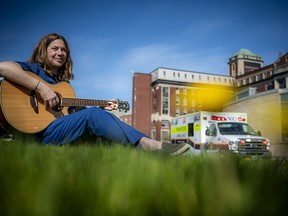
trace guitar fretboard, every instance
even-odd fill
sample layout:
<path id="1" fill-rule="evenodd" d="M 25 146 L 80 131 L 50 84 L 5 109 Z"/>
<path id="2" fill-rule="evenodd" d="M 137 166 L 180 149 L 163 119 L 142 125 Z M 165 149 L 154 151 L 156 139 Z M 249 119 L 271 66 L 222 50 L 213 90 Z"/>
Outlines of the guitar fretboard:
<path id="1" fill-rule="evenodd" d="M 108 104 L 109 100 L 102 100 L 86 99 L 68 98 L 62 98 L 61 105 L 61 106 L 65 107 L 76 106 L 93 106 L 106 107 Z M 116 101 L 115 103 L 117 103 Z"/>

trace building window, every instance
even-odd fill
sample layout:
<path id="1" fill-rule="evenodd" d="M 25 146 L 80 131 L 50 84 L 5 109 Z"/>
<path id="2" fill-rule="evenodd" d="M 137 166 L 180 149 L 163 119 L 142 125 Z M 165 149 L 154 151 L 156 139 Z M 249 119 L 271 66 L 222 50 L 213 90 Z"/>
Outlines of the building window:
<path id="1" fill-rule="evenodd" d="M 274 89 L 274 82 L 273 81 L 269 81 L 266 85 L 265 83 L 265 90 L 269 90 Z"/>
<path id="2" fill-rule="evenodd" d="M 162 114 L 167 115 L 168 113 L 168 98 L 163 98 L 162 107 Z"/>
<path id="3" fill-rule="evenodd" d="M 162 120 L 161 123 L 162 127 L 169 127 L 169 121 L 167 120 Z"/>
<path id="4" fill-rule="evenodd" d="M 174 93 L 179 94 L 180 93 L 180 89 L 178 88 L 176 88 L 176 92 Z"/>
<path id="5" fill-rule="evenodd" d="M 246 62 L 245 60 L 244 65 L 244 66 L 253 68 L 257 68 L 257 69 L 261 67 L 262 66 L 258 63 L 250 62 Z"/>
<path id="6" fill-rule="evenodd" d="M 180 97 L 178 96 L 176 96 L 176 102 L 175 100 L 176 105 L 180 105 Z"/>
<path id="7" fill-rule="evenodd" d="M 164 141 L 169 141 L 170 140 L 169 135 L 169 131 L 163 130 L 161 132 L 161 140 Z"/>
<path id="8" fill-rule="evenodd" d="M 163 71 L 163 75 L 165 76 L 166 75 L 166 71 Z"/>
<path id="9" fill-rule="evenodd" d="M 195 107 L 195 100 L 192 100 L 191 105 L 193 107 Z"/>
<path id="10" fill-rule="evenodd" d="M 286 88 L 286 81 L 285 77 L 283 78 L 277 80 L 277 81 L 279 84 L 279 88 L 282 89 Z"/>
<path id="11" fill-rule="evenodd" d="M 169 88 L 167 87 L 163 87 L 163 96 L 168 96 Z"/>
<path id="12" fill-rule="evenodd" d="M 156 137 L 156 131 L 154 129 L 152 132 L 152 137 L 155 141 Z"/>
<path id="13" fill-rule="evenodd" d="M 185 107 L 183 110 L 183 115 L 187 115 L 187 109 Z"/>
<path id="14" fill-rule="evenodd" d="M 167 87 L 163 87 L 162 98 L 162 114 L 167 115 L 168 115 L 169 107 L 168 108 L 169 102 L 169 88 Z"/>
<path id="15" fill-rule="evenodd" d="M 236 75 L 235 70 L 236 72 L 236 67 L 234 62 L 232 65 L 232 77 L 235 77 Z"/>
<path id="16" fill-rule="evenodd" d="M 237 98 L 238 96 L 238 99 L 245 98 L 243 97 L 248 97 L 249 95 L 249 91 L 243 91 L 245 92 L 240 92 L 242 93 L 238 94 Z"/>
<path id="17" fill-rule="evenodd" d="M 156 113 L 156 106 L 157 102 L 156 98 L 156 94 L 154 94 L 153 97 L 153 113 Z"/>
<path id="18" fill-rule="evenodd" d="M 183 106 L 187 106 L 187 98 L 185 96 L 183 99 Z"/>
<path id="19" fill-rule="evenodd" d="M 178 106 L 176 109 L 176 114 L 174 115 L 179 116 L 180 114 L 180 110 Z"/>

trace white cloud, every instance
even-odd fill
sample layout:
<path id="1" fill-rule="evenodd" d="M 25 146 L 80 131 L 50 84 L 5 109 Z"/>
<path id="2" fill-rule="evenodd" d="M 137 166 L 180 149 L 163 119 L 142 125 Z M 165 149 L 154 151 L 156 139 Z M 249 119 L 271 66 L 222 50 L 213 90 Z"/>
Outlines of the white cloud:
<path id="1" fill-rule="evenodd" d="M 227 57 L 220 53 L 224 53 L 223 52 L 222 48 L 216 48 L 204 50 L 195 50 L 193 51 L 181 50 L 179 46 L 166 44 L 153 44 L 151 45 L 135 48 L 127 52 L 127 53 L 118 63 L 119 67 L 118 68 L 130 66 L 130 69 L 139 72 L 149 73 L 158 67 L 167 67 L 195 71 L 205 72 L 214 73 L 212 72 L 221 73 L 225 73 L 227 70 L 223 71 L 224 66 L 226 68 Z"/>
<path id="2" fill-rule="evenodd" d="M 132 99 L 132 82 L 133 72 L 138 72 L 149 73 L 159 67 L 167 67 L 171 68 L 203 72 L 227 74 L 226 64 L 227 60 L 225 56 L 220 54 L 222 50 L 218 49 L 186 51 L 180 49 L 181 47 L 174 44 L 152 44 L 140 47 L 135 47 L 123 53 L 118 53 L 116 57 L 112 58 L 102 56 L 98 53 L 88 52 L 81 52 L 78 54 L 76 80 L 73 84 L 77 89 L 77 96 L 83 97 L 87 95 L 90 98 L 108 99 L 117 98 L 128 100 Z M 224 67 L 226 71 L 222 71 Z"/>

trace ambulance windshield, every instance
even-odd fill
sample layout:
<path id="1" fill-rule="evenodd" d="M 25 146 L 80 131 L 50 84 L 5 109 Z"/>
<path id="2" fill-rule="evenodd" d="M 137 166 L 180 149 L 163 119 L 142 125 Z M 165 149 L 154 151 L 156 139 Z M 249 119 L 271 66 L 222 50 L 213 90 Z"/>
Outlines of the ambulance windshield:
<path id="1" fill-rule="evenodd" d="M 229 122 L 218 123 L 218 127 L 221 134 L 224 135 L 256 135 L 256 133 L 251 126 L 245 123 Z"/>

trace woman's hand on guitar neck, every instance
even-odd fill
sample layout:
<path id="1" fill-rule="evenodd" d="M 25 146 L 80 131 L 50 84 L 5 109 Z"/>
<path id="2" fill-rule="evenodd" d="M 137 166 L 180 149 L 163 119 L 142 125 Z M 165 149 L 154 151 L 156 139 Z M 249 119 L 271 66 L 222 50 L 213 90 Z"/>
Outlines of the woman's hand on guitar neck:
<path id="1" fill-rule="evenodd" d="M 56 94 L 51 88 L 44 83 L 40 81 L 35 90 L 36 91 L 40 94 L 40 95 L 44 102 L 46 110 L 47 109 L 52 108 L 57 105 L 60 101 L 59 97 Z"/>
<path id="2" fill-rule="evenodd" d="M 118 104 L 116 99 L 112 99 L 112 100 L 108 102 L 108 106 L 107 106 L 103 109 L 111 111 L 114 110 L 118 110 Z"/>

